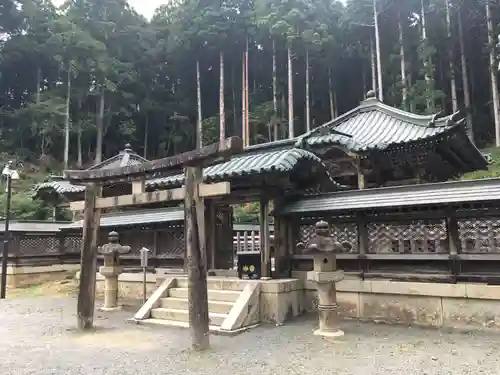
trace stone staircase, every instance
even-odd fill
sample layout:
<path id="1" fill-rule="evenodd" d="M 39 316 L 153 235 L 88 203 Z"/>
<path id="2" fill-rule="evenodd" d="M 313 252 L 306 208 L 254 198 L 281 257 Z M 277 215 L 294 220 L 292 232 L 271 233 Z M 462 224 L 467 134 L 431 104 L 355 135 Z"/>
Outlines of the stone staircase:
<path id="1" fill-rule="evenodd" d="M 259 320 L 259 299 L 260 291 L 258 283 L 239 280 L 240 279 L 217 277 L 207 278 L 210 332 L 215 333 L 237 333 L 257 324 Z M 166 326 L 189 327 L 188 296 L 188 279 L 182 276 L 166 280 L 150 298 L 136 315 L 134 321 L 138 323 L 157 324 Z"/>

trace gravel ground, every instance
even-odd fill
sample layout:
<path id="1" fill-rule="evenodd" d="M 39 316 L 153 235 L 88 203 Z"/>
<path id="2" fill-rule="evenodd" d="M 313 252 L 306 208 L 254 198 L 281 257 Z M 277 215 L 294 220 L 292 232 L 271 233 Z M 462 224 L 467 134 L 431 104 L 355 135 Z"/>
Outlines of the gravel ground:
<path id="1" fill-rule="evenodd" d="M 436 374 L 500 374 L 500 335 L 448 333 L 422 329 L 346 322 L 341 324 L 347 335 L 340 341 L 333 343 L 311 336 L 316 322 L 314 317 L 302 318 L 281 327 L 265 325 L 235 337 L 212 336 L 212 350 L 204 353 L 195 353 L 190 350 L 190 338 L 187 330 L 171 328 L 142 326 L 126 323 L 126 319 L 133 314 L 129 310 L 114 314 L 96 312 L 96 330 L 85 335 L 74 331 L 76 299 L 70 298 L 33 297 L 0 302 L 0 374 L 13 375 L 19 374 L 56 375 L 67 374 L 146 375 L 160 374 L 191 375 L 224 375 L 263 374 L 278 375 L 311 374 L 315 375 L 330 374 L 370 375 L 381 374 L 429 375 Z"/>

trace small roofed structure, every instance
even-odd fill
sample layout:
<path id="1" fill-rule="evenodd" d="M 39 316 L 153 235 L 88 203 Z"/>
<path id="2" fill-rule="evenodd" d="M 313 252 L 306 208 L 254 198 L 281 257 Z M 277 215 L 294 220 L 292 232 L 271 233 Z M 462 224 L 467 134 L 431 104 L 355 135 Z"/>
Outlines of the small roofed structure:
<path id="1" fill-rule="evenodd" d="M 459 112 L 442 118 L 439 114 L 425 116 L 406 112 L 382 103 L 375 96 L 374 92 L 369 92 L 366 99 L 358 107 L 299 137 L 296 146 L 311 150 L 323 160 L 331 176 L 339 182 L 348 186 L 362 188 L 429 182 L 438 182 L 453 179 L 472 171 L 487 169 L 487 160 L 470 140 L 466 132 L 465 120 Z"/>
<path id="2" fill-rule="evenodd" d="M 62 176 L 51 176 L 51 180 L 47 182 L 37 185 L 34 190 L 34 198 L 38 198 L 56 205 L 60 205 L 72 201 L 82 199 L 84 194 L 85 186 L 72 184 L 68 181 L 64 180 Z M 120 167 L 140 164 L 147 161 L 149 161 L 133 151 L 130 144 L 126 144 L 124 149 L 114 156 L 87 169 L 87 170 L 110 169 Z M 114 193 L 118 190 L 122 190 L 125 187 L 116 185 L 107 187 L 103 193 L 104 196 Z"/>

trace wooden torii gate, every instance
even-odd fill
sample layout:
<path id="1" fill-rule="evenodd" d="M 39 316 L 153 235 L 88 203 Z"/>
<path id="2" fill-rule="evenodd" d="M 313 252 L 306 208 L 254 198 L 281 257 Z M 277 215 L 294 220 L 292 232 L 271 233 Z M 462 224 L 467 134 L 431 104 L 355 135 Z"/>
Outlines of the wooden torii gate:
<path id="1" fill-rule="evenodd" d="M 153 203 L 184 200 L 187 264 L 189 287 L 189 320 L 192 336 L 193 347 L 197 350 L 209 348 L 209 323 L 207 293 L 207 274 L 203 199 L 230 193 L 230 183 L 202 184 L 202 171 L 204 167 L 228 160 L 234 154 L 241 152 L 244 148 L 241 139 L 237 137 L 232 137 L 217 143 L 171 157 L 129 166 L 112 169 L 77 171 L 64 171 L 64 177 L 72 183 L 85 184 L 85 201 L 72 203 L 72 209 L 84 209 L 83 241 L 77 312 L 77 329 L 86 330 L 92 328 L 95 305 L 95 291 L 97 260 L 97 241 L 100 223 L 100 210 L 104 208 L 140 205 Z M 145 179 L 153 177 L 157 177 L 179 169 L 185 168 L 185 181 L 183 187 L 164 191 L 145 192 Z M 132 181 L 132 194 L 105 198 L 99 197 L 102 192 L 102 184 Z"/>

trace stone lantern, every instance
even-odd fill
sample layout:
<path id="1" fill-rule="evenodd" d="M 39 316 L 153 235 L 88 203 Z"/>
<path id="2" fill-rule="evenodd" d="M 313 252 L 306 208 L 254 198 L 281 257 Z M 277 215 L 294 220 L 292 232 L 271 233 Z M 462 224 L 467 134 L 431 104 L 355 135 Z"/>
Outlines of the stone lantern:
<path id="1" fill-rule="evenodd" d="M 336 290 L 335 283 L 341 281 L 344 277 L 343 271 L 337 269 L 335 251 L 342 251 L 342 245 L 334 240 L 330 234 L 329 224 L 324 221 L 319 221 L 315 226 L 315 234 L 308 242 L 305 247 L 305 253 L 313 255 L 314 269 L 307 273 L 307 280 L 316 283 L 318 295 L 319 327 L 313 334 L 325 337 L 337 337 L 345 335 L 337 326 L 337 313 Z"/>
<path id="2" fill-rule="evenodd" d="M 118 277 L 123 271 L 123 267 L 120 266 L 119 260 L 119 256 L 131 252 L 131 246 L 123 246 L 118 243 L 119 237 L 118 233 L 113 231 L 108 234 L 108 243 L 98 248 L 98 252 L 104 256 L 104 266 L 100 267 L 99 270 L 100 274 L 104 276 L 105 280 L 104 295 L 104 304 L 103 311 L 113 311 L 119 309 L 118 302 Z"/>

